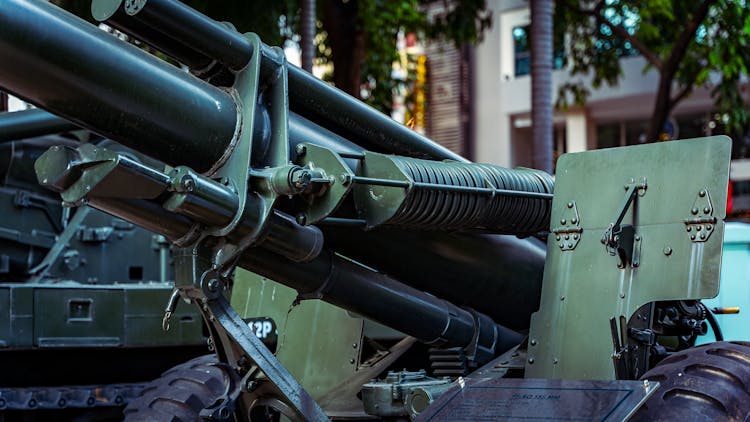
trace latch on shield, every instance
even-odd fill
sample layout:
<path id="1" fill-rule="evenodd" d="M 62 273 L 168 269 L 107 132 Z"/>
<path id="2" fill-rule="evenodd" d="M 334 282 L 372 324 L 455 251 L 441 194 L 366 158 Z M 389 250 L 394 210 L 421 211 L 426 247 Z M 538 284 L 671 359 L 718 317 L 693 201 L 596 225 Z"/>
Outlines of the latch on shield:
<path id="1" fill-rule="evenodd" d="M 647 187 L 647 183 L 645 177 L 637 182 L 632 178 L 629 183 L 624 186 L 626 193 L 617 215 L 606 231 L 602 235 L 601 242 L 605 247 L 609 255 L 614 256 L 618 256 L 618 268 L 624 268 L 629 264 L 637 268 L 640 264 L 640 252 L 642 236 L 635 231 L 635 227 L 630 224 L 621 224 L 628 210 L 637 197 L 641 197 L 645 195 Z"/>
<path id="2" fill-rule="evenodd" d="M 698 193 L 692 207 L 691 212 L 692 217 L 688 217 L 684 221 L 688 233 L 692 242 L 705 242 L 710 236 L 713 233 L 717 219 L 713 214 L 714 210 L 708 189 L 702 188 Z"/>

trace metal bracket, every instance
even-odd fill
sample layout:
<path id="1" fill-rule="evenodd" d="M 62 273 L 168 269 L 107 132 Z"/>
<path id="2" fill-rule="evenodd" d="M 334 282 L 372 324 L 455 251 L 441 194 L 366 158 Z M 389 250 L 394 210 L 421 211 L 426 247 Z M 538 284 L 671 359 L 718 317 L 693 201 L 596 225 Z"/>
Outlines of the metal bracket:
<path id="1" fill-rule="evenodd" d="M 607 253 L 611 256 L 618 256 L 618 268 L 624 269 L 629 263 L 634 267 L 640 266 L 640 254 L 641 236 L 635 232 L 635 227 L 629 224 L 622 225 L 622 221 L 631 205 L 632 205 L 636 198 L 644 196 L 647 188 L 647 183 L 645 177 L 638 182 L 633 179 L 624 186 L 626 193 L 622 203 L 619 208 L 617 215 L 606 231 L 602 234 L 601 243 L 605 246 Z"/>
<path id="2" fill-rule="evenodd" d="M 713 214 L 714 210 L 708 189 L 702 188 L 698 193 L 691 209 L 691 216 L 683 220 L 690 238 L 693 243 L 704 242 L 710 237 L 714 230 L 717 219 Z"/>
<path id="3" fill-rule="evenodd" d="M 304 196 L 308 205 L 303 213 L 297 216 L 298 223 L 305 225 L 317 223 L 332 214 L 340 205 L 352 188 L 355 175 L 339 155 L 329 149 L 306 143 L 297 145 L 297 160 L 300 165 L 310 168 L 327 169 L 329 184 L 322 190 L 315 190 Z"/>
<path id="4" fill-rule="evenodd" d="M 264 388 L 256 390 L 247 387 L 248 383 L 244 380 L 238 384 L 240 389 L 233 389 L 206 410 L 205 415 L 220 420 L 236 406 L 252 406 L 261 393 L 275 397 L 274 405 L 278 405 L 289 412 L 293 420 L 310 420 L 321 421 L 328 420 L 325 414 L 316 403 L 254 333 L 230 305 L 227 299 L 233 281 L 226 275 L 231 273 L 234 267 L 225 268 L 221 271 L 213 268 L 216 246 L 212 238 L 205 238 L 191 247 L 177 250 L 175 254 L 175 283 L 183 297 L 191 299 L 197 305 L 207 324 L 212 342 L 221 361 L 236 369 L 242 378 L 249 374 L 253 377 L 262 377 Z"/>
<path id="5" fill-rule="evenodd" d="M 575 201 L 569 201 L 560 221 L 561 226 L 553 229 L 552 232 L 555 236 L 555 240 L 562 251 L 574 250 L 582 236 L 583 230 L 581 226 L 579 213 Z"/>

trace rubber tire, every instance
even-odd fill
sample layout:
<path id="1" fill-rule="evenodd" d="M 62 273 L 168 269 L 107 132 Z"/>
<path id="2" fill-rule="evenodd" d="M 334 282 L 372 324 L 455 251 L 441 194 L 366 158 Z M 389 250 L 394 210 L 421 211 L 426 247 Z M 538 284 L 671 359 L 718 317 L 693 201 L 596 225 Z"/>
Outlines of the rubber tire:
<path id="1" fill-rule="evenodd" d="M 658 381 L 660 386 L 637 412 L 631 420 L 636 421 L 744 421 L 750 414 L 750 342 L 716 342 L 684 350 L 674 354 L 643 375 L 642 380 Z"/>
<path id="2" fill-rule="evenodd" d="M 199 414 L 201 410 L 215 402 L 217 398 L 224 394 L 227 386 L 231 379 L 226 367 L 219 363 L 215 355 L 205 355 L 176 366 L 163 373 L 161 377 L 149 383 L 140 397 L 133 400 L 127 405 L 124 411 L 124 421 L 131 422 L 153 421 L 158 422 L 202 422 Z"/>

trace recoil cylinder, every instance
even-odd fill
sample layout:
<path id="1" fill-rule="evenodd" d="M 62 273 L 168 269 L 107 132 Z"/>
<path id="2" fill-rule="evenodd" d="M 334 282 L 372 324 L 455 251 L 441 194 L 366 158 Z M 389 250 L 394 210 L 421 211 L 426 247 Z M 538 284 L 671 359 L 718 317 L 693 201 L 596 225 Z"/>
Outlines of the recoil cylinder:
<path id="1" fill-rule="evenodd" d="M 354 180 L 358 185 L 355 192 L 356 202 L 369 227 L 384 224 L 407 228 L 451 230 L 479 229 L 512 234 L 531 234 L 548 229 L 549 225 L 553 184 L 552 177 L 545 172 L 529 169 L 509 169 L 492 165 L 443 161 L 441 162 L 369 153 L 363 161 L 359 177 Z"/>

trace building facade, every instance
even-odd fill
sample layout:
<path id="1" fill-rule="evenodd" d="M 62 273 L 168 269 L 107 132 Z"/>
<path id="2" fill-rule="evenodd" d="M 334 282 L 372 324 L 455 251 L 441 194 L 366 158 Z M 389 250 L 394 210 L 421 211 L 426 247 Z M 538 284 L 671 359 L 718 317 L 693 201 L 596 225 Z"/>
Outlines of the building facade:
<path id="1" fill-rule="evenodd" d="M 475 161 L 491 163 L 512 167 L 531 165 L 532 143 L 530 56 L 528 50 L 529 2 L 520 0 L 487 0 L 487 6 L 492 11 L 493 25 L 485 34 L 483 42 L 476 47 L 473 73 L 475 89 L 473 99 L 474 112 L 473 121 L 474 130 L 473 157 Z M 623 74 L 617 86 L 592 89 L 585 105 L 555 112 L 554 122 L 555 156 L 563 153 L 642 143 L 653 105 L 658 82 L 657 71 L 643 72 L 646 62 L 642 57 L 635 55 L 621 59 Z M 669 123 L 674 138 L 683 139 L 724 133 L 721 117 L 713 113 L 713 101 L 708 90 L 697 90 L 690 97 L 682 101 L 674 111 Z M 562 84 L 580 81 L 589 86 L 585 78 L 571 78 L 564 66 L 562 49 L 554 56 L 555 69 L 553 74 L 554 96 Z M 735 156 L 746 156 L 747 152 L 735 151 Z"/>

